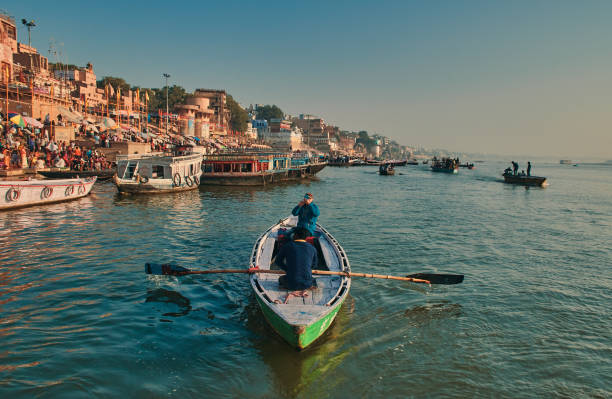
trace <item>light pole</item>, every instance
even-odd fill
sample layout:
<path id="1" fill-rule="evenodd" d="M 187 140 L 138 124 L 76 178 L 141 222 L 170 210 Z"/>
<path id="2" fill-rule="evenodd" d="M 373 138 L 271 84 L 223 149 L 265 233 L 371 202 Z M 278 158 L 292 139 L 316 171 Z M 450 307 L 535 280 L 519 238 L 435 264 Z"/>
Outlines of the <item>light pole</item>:
<path id="1" fill-rule="evenodd" d="M 31 47 L 31 36 L 30 32 L 32 27 L 36 26 L 34 20 L 29 21 L 29 23 L 26 19 L 22 19 L 22 24 L 26 26 L 28 30 L 28 46 Z"/>
<path id="2" fill-rule="evenodd" d="M 169 113 L 168 106 L 168 79 L 170 76 L 169 74 L 165 73 L 163 73 L 163 77 L 165 78 L 166 82 L 166 136 L 168 136 L 168 111 Z"/>

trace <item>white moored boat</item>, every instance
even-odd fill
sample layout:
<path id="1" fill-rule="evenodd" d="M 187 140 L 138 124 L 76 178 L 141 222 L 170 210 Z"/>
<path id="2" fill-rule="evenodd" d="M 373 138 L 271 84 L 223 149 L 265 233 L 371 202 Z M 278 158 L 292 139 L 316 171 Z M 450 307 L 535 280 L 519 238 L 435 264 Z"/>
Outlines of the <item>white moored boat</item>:
<path id="1" fill-rule="evenodd" d="M 0 181 L 0 210 L 66 201 L 72 200 L 83 197 L 89 194 L 96 180 L 95 176 L 93 177 L 57 180 L 36 180 Z"/>
<path id="2" fill-rule="evenodd" d="M 287 289 L 279 287 L 277 274 L 254 273 L 250 277 L 251 286 L 266 320 L 289 344 L 299 349 L 305 348 L 322 335 L 331 325 L 350 290 L 351 279 L 347 276 L 329 275 L 316 275 L 317 289 L 310 291 L 307 296 L 292 296 Z M 253 249 L 251 267 L 257 266 L 261 270 L 279 269 L 274 260 L 280 246 L 279 235 L 284 235 L 286 230 L 296 226 L 298 217 L 288 217 L 270 228 L 260 236 Z M 338 242 L 318 224 L 314 236 L 307 239 L 317 249 L 319 264 L 315 269 L 336 272 L 351 272 L 347 256 Z"/>
<path id="3" fill-rule="evenodd" d="M 190 190 L 198 188 L 202 171 L 201 167 L 203 155 L 198 153 L 179 156 L 175 156 L 159 153 L 149 154 L 117 155 L 117 174 L 114 180 L 120 193 L 161 193 Z"/>

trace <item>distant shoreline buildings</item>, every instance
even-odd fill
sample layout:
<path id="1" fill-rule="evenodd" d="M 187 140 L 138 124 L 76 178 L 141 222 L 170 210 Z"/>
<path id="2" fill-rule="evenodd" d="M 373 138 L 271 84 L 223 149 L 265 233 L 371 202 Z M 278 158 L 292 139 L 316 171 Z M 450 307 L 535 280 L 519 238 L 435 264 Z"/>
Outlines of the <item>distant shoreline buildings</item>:
<path id="1" fill-rule="evenodd" d="M 93 66 L 90 62 L 83 68 L 58 64 L 50 64 L 48 58 L 40 54 L 36 48 L 18 42 L 16 20 L 5 12 L 0 11 L 0 88 L 3 114 L 14 113 L 40 120 L 47 118 L 57 124 L 59 118 L 70 119 L 71 113 L 79 113 L 85 117 L 89 115 L 96 118 L 108 117 L 113 119 L 120 125 L 144 131 L 156 128 L 160 131 L 167 120 L 169 131 L 175 134 L 213 140 L 220 140 L 243 146 L 257 145 L 287 151 L 310 149 L 336 155 L 367 156 L 373 157 L 388 156 L 411 156 L 412 149 L 398 144 L 385 137 L 375 135 L 371 137 L 365 132 L 349 132 L 328 124 L 320 117 L 306 114 L 261 120 L 257 119 L 258 106 L 243 107 L 249 116 L 245 131 L 234 131 L 231 127 L 231 114 L 225 90 L 211 89 L 196 89 L 193 94 L 188 94 L 182 104 L 177 104 L 168 116 L 163 109 L 149 109 L 147 89 L 126 90 L 110 85 L 100 88 Z"/>

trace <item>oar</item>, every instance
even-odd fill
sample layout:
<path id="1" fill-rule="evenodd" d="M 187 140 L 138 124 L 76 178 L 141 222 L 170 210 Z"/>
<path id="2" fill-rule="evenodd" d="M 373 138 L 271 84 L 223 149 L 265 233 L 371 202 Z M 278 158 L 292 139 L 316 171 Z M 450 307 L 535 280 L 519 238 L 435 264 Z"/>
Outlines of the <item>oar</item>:
<path id="1" fill-rule="evenodd" d="M 250 274 L 254 273 L 271 274 L 276 274 L 281 275 L 286 273 L 281 270 L 265 270 L 256 268 L 248 269 L 224 269 L 202 270 L 191 270 L 177 265 L 169 264 L 163 264 L 145 263 L 145 271 L 147 274 L 164 275 L 171 275 L 180 276 L 184 275 L 205 274 L 230 273 L 235 273 Z M 430 280 L 409 276 L 405 277 L 386 275 L 345 272 L 340 272 L 317 270 L 313 270 L 311 274 L 320 275 L 334 275 L 350 277 L 360 277 L 373 278 L 388 279 L 428 284 L 456 284 L 463 280 L 463 276 L 461 276 L 461 281 L 455 282 L 447 282 L 442 276 L 456 276 L 450 275 L 430 274 L 430 276 L 437 277 L 438 280 L 443 282 L 434 282 Z"/>
<path id="2" fill-rule="evenodd" d="M 424 279 L 430 281 L 431 284 L 449 285 L 462 283 L 464 279 L 464 275 L 460 274 L 445 274 L 423 273 L 418 273 L 405 276 L 411 278 Z"/>

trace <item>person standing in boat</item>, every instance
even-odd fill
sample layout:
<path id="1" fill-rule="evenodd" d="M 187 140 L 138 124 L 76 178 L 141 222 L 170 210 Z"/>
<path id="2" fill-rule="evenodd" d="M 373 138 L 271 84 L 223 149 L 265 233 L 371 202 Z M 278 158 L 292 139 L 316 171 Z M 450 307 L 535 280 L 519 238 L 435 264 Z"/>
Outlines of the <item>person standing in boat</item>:
<path id="1" fill-rule="evenodd" d="M 531 169 L 531 165 L 530 161 L 528 161 L 527 168 L 527 176 L 530 176 Z"/>
<path id="2" fill-rule="evenodd" d="M 513 161 L 512 162 L 513 170 L 513 174 L 516 175 L 517 175 L 518 171 L 519 165 L 517 162 Z"/>
<path id="3" fill-rule="evenodd" d="M 315 233 L 317 219 L 320 214 L 319 209 L 317 205 L 313 203 L 313 195 L 310 193 L 306 193 L 304 197 L 292 211 L 292 215 L 298 216 L 298 220 L 297 227 L 293 232 L 298 228 L 303 228 L 307 230 L 311 236 Z"/>
<path id="4" fill-rule="evenodd" d="M 291 291 L 306 290 L 317 286 L 316 281 L 312 276 L 312 269 L 318 265 L 318 258 L 316 249 L 309 243 L 305 241 L 310 232 L 306 228 L 296 227 L 293 234 L 293 241 L 284 244 L 278 253 L 275 261 L 286 274 L 279 277 L 279 286 L 287 289 Z"/>

